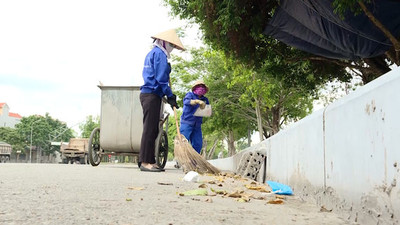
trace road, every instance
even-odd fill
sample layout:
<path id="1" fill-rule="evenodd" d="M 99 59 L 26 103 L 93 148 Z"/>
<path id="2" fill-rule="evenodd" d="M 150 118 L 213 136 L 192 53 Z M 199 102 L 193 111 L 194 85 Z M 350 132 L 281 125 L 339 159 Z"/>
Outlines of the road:
<path id="1" fill-rule="evenodd" d="M 0 165 L 0 224 L 52 224 L 108 224 L 112 225 L 151 224 L 287 224 L 350 224 L 342 217 L 334 212 L 324 211 L 319 207 L 309 202 L 304 201 L 295 195 L 282 198 L 282 204 L 267 204 L 271 200 L 277 200 L 276 195 L 269 193 L 255 193 L 263 198 L 256 199 L 253 194 L 247 202 L 240 201 L 236 198 L 213 194 L 210 190 L 223 190 L 229 193 L 239 190 L 247 189 L 238 181 L 226 180 L 213 176 L 200 176 L 200 183 L 183 181 L 184 173 L 168 164 L 165 172 L 160 173 L 142 172 L 134 164 L 100 164 L 97 168 L 88 165 L 56 164 L 40 164 L 10 163 Z M 209 191 L 207 196 L 181 196 L 179 193 L 198 188 L 201 183 L 205 183 Z"/>

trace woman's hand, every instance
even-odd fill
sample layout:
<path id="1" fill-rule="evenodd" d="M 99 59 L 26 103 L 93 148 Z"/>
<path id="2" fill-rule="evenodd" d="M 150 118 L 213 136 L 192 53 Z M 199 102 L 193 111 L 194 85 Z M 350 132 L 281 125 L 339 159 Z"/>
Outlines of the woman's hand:
<path id="1" fill-rule="evenodd" d="M 193 105 L 199 104 L 201 109 L 204 109 L 206 105 L 207 104 L 203 101 L 196 99 L 197 100 L 192 100 L 191 99 L 190 104 Z"/>

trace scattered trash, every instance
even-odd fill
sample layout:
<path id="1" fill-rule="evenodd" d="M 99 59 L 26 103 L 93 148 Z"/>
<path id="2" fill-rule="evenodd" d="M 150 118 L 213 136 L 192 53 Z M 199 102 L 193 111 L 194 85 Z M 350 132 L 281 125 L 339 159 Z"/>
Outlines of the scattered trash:
<path id="1" fill-rule="evenodd" d="M 285 195 L 290 195 L 293 193 L 290 187 L 273 181 L 268 181 L 268 185 L 266 184 L 260 183 L 250 179 L 241 177 L 240 175 L 236 175 L 224 173 L 221 173 L 216 176 L 214 175 L 212 180 L 206 181 L 201 181 L 197 189 L 187 191 L 179 193 L 179 196 L 220 196 L 224 198 L 231 198 L 238 202 L 243 203 L 249 202 L 252 199 L 265 201 L 268 204 L 283 204 L 286 197 Z M 193 182 L 199 182 L 200 176 L 196 171 L 189 171 L 182 180 Z M 211 198 L 192 198 L 192 200 L 199 201 L 204 201 L 209 203 L 213 202 Z M 212 188 L 224 186 L 224 189 L 214 189 Z M 235 191 L 230 189 L 235 186 Z"/>
<path id="2" fill-rule="evenodd" d="M 184 177 L 183 179 L 184 181 L 193 182 L 199 182 L 199 174 L 197 172 L 193 171 L 189 171 Z"/>
<path id="3" fill-rule="evenodd" d="M 267 181 L 268 185 L 272 188 L 272 192 L 276 194 L 287 195 L 292 195 L 293 193 L 292 189 L 288 186 L 277 182 L 271 181 Z"/>

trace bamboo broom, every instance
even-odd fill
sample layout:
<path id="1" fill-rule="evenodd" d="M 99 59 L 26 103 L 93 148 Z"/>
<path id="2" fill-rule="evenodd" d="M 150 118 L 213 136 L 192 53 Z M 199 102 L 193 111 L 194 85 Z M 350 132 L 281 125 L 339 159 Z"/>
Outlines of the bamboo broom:
<path id="1" fill-rule="evenodd" d="M 185 173 L 191 171 L 195 171 L 201 174 L 209 173 L 210 174 L 218 174 L 221 172 L 217 168 L 212 165 L 199 154 L 193 148 L 184 135 L 183 136 L 180 132 L 179 124 L 177 116 L 176 107 L 173 107 L 176 125 L 177 131 L 177 135 L 174 141 L 174 155 L 179 163 L 181 164 Z M 170 88 L 171 86 L 171 82 L 170 80 Z"/>

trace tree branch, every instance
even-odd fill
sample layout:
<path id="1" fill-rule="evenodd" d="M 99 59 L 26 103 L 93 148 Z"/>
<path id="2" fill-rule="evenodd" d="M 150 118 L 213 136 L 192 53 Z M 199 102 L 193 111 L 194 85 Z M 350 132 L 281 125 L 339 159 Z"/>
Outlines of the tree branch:
<path id="1" fill-rule="evenodd" d="M 394 47 L 396 54 L 396 62 L 395 60 L 396 65 L 399 65 L 400 63 L 400 55 L 399 57 L 400 51 L 400 43 L 391 33 L 374 15 L 370 12 L 366 6 L 363 1 L 358 1 L 359 4 L 364 12 L 374 25 L 378 27 L 389 39 L 392 43 Z"/>

